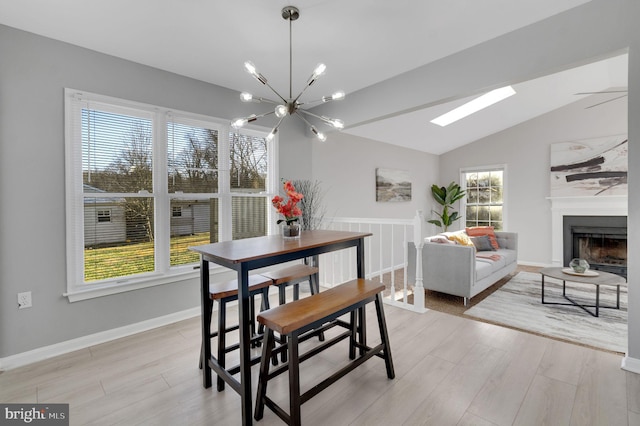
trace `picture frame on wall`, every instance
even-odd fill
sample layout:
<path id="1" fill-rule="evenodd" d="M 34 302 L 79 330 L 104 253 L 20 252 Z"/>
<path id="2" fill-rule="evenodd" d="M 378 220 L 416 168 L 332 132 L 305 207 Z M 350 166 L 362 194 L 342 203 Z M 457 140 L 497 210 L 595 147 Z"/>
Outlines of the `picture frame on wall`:
<path id="1" fill-rule="evenodd" d="M 579 196 L 598 196 L 627 195 L 628 149 L 628 138 L 626 134 L 591 139 L 554 143 L 550 147 L 550 197 Z"/>
<path id="2" fill-rule="evenodd" d="M 412 193 L 412 185 L 410 176 L 408 171 L 402 170 L 383 168 L 376 168 L 376 202 L 406 202 L 411 201 Z"/>

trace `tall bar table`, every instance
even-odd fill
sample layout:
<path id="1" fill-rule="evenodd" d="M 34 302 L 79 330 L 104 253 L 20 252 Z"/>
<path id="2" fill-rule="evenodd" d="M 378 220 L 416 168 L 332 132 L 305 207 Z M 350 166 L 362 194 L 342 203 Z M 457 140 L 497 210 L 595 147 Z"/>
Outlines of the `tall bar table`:
<path id="1" fill-rule="evenodd" d="M 203 348 L 203 386 L 208 389 L 212 384 L 212 369 L 241 396 L 243 426 L 252 424 L 251 368 L 250 339 L 250 317 L 248 283 L 249 271 L 307 257 L 317 256 L 324 253 L 356 247 L 356 266 L 357 278 L 364 278 L 364 238 L 373 234 L 356 232 L 315 230 L 317 231 L 303 231 L 298 240 L 286 240 L 280 235 L 244 239 L 191 247 L 189 249 L 201 255 L 200 279 L 201 287 L 201 306 L 202 310 L 201 321 Z M 220 366 L 211 356 L 211 342 L 209 338 L 209 329 L 211 320 L 209 290 L 209 262 L 217 264 L 237 271 L 239 298 L 240 376 L 240 382 Z"/>

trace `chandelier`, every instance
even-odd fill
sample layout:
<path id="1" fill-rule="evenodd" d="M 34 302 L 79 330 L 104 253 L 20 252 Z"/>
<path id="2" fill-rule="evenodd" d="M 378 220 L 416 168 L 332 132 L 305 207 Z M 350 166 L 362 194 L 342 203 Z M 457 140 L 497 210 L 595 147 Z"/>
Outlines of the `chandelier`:
<path id="1" fill-rule="evenodd" d="M 312 117 L 321 121 L 337 129 L 345 128 L 342 120 L 314 114 L 300 107 L 342 99 L 346 96 L 343 91 L 336 92 L 329 96 L 325 96 L 320 99 L 308 102 L 302 102 L 301 98 L 304 93 L 317 79 L 323 75 L 326 69 L 325 64 L 318 64 L 302 90 L 297 96 L 293 97 L 292 84 L 292 21 L 299 19 L 300 13 L 296 7 L 287 6 L 282 9 L 282 17 L 289 22 L 289 69 L 290 73 L 289 84 L 289 97 L 285 98 L 269 84 L 267 79 L 259 73 L 254 64 L 249 61 L 244 63 L 245 70 L 262 84 L 268 87 L 277 97 L 278 101 L 260 97 L 255 97 L 251 94 L 246 92 L 241 93 L 240 97 L 243 102 L 269 103 L 276 105 L 274 110 L 261 114 L 253 114 L 246 117 L 234 119 L 231 125 L 236 129 L 241 128 L 247 124 L 269 115 L 274 114 L 279 119 L 268 135 L 267 140 L 272 140 L 278 131 L 279 126 L 286 117 L 295 115 L 308 125 L 312 133 L 321 141 L 326 141 L 326 135 L 318 130 L 305 116 Z"/>

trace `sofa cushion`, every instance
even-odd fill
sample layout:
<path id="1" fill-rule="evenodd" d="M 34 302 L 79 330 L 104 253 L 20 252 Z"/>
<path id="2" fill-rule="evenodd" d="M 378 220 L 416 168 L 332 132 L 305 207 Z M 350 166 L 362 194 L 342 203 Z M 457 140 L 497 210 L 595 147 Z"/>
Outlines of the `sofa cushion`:
<path id="1" fill-rule="evenodd" d="M 491 275 L 494 271 L 492 264 L 492 262 L 482 262 L 484 261 L 476 261 L 475 275 L 475 281 L 479 281 Z"/>
<path id="2" fill-rule="evenodd" d="M 517 252 L 516 250 L 508 249 L 500 249 L 495 252 L 495 253 L 501 255 L 505 260 L 505 264 L 507 265 L 512 263 L 517 262 Z"/>
<path id="3" fill-rule="evenodd" d="M 484 235 L 482 236 L 474 237 L 470 237 L 477 251 L 495 251 L 495 249 L 491 243 L 490 239 L 488 235 Z"/>
<path id="4" fill-rule="evenodd" d="M 467 235 L 471 236 L 469 237 L 487 236 L 490 238 L 493 248 L 497 250 L 499 247 L 494 230 L 493 226 L 478 226 L 476 227 L 467 227 L 465 230 Z"/>
<path id="5" fill-rule="evenodd" d="M 483 257 L 481 253 L 476 256 L 476 265 L 480 262 L 484 262 L 490 264 L 493 271 L 496 271 L 506 266 L 507 264 L 505 257 L 500 255 L 494 254 L 490 256 Z"/>

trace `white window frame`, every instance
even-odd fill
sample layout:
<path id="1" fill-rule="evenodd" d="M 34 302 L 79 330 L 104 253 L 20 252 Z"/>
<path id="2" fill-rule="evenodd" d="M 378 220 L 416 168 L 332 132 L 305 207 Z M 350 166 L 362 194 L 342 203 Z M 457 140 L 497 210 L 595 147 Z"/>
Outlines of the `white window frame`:
<path id="1" fill-rule="evenodd" d="M 191 194 L 169 193 L 167 178 L 167 122 L 174 121 L 216 130 L 220 147 L 219 157 L 223 163 L 229 154 L 229 136 L 231 128 L 227 120 L 186 112 L 172 110 L 152 105 L 66 88 L 65 93 L 65 154 L 66 204 L 67 290 L 64 294 L 72 302 L 159 285 L 199 278 L 198 265 L 193 264 L 170 267 L 169 257 L 170 223 L 172 212 L 169 206 L 171 199 L 187 196 L 191 198 L 219 198 L 221 230 L 231 229 L 231 192 L 229 188 L 229 172 L 227 164 L 220 164 L 218 172 L 219 186 L 217 193 Z M 128 114 L 127 109 L 145 112 L 153 121 L 153 192 L 145 195 L 155 200 L 155 271 L 130 277 L 123 277 L 88 283 L 84 283 L 84 199 L 90 195 L 83 192 L 81 130 L 76 124 L 82 103 L 96 103 L 110 111 Z M 267 144 L 269 176 L 266 183 L 268 191 L 253 196 L 271 197 L 277 193 L 278 171 L 278 140 L 277 136 Z M 270 129 L 253 126 L 240 133 L 265 138 Z M 272 209 L 268 209 L 268 234 L 277 232 Z M 219 241 L 231 240 L 231 232 L 220 231 Z M 212 264 L 212 271 L 222 268 Z"/>
<path id="2" fill-rule="evenodd" d="M 500 164 L 496 165 L 470 167 L 460 169 L 459 184 L 462 190 L 466 189 L 466 181 L 465 174 L 478 172 L 503 171 L 503 190 L 502 213 L 502 229 L 504 230 L 508 229 L 507 224 L 508 223 L 507 204 L 508 192 L 507 188 L 508 184 L 507 169 L 507 164 Z M 467 197 L 465 196 L 460 201 L 460 214 L 463 228 L 466 227 L 466 217 Z"/>

